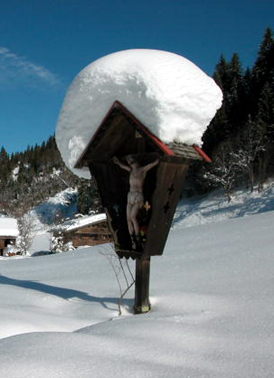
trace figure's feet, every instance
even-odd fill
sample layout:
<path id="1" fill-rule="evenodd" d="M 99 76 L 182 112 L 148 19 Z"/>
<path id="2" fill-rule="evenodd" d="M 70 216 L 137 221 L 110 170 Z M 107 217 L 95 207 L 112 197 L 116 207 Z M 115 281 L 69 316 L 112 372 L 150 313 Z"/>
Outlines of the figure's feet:
<path id="1" fill-rule="evenodd" d="M 134 251 L 141 252 L 143 250 L 142 243 L 140 235 L 131 235 L 131 239 L 132 249 Z"/>
<path id="2" fill-rule="evenodd" d="M 137 249 L 136 240 L 135 235 L 131 235 L 131 247 L 133 251 L 136 251 Z"/>

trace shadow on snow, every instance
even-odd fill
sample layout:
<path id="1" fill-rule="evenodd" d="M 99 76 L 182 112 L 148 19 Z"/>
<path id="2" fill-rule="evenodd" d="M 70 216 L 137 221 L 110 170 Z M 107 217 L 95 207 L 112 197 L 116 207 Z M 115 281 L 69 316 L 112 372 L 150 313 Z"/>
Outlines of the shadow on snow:
<path id="1" fill-rule="evenodd" d="M 109 310 L 115 310 L 107 305 L 112 304 L 117 305 L 119 299 L 111 297 L 99 297 L 93 296 L 87 293 L 77 290 L 58 287 L 53 286 L 46 284 L 38 282 L 26 280 L 20 280 L 0 275 L 0 285 L 8 285 L 15 286 L 36 291 L 47 294 L 59 297 L 66 300 L 78 299 L 84 301 L 101 304 L 105 308 Z M 124 298 L 123 303 L 129 306 L 132 304 L 132 300 Z"/>

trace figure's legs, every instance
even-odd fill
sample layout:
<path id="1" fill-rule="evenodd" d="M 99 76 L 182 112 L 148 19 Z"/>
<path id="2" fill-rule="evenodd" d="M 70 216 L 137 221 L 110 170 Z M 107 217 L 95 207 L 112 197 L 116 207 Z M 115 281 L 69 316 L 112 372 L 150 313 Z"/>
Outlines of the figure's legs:
<path id="1" fill-rule="evenodd" d="M 131 238 L 132 248 L 133 250 L 137 250 L 140 237 L 140 229 L 139 224 L 137 220 L 137 216 L 139 211 L 143 204 L 139 202 L 134 204 L 128 203 L 127 206 L 127 216 L 128 230 Z"/>
<path id="2" fill-rule="evenodd" d="M 142 206 L 142 204 L 138 203 L 136 203 L 132 206 L 130 214 L 130 218 L 134 228 L 134 232 L 136 236 L 139 236 L 140 232 L 139 224 L 137 220 L 137 216 L 139 211 Z"/>
<path id="3" fill-rule="evenodd" d="M 134 226 L 131 218 L 131 214 L 133 205 L 129 202 L 128 201 L 127 208 L 127 218 L 128 230 L 130 235 L 131 241 L 131 246 L 132 250 L 136 250 L 137 248 L 136 242 L 136 238 L 134 232 Z"/>
<path id="4" fill-rule="evenodd" d="M 134 233 L 134 226 L 131 219 L 131 212 L 132 206 L 129 202 L 127 205 L 127 221 L 129 234 L 132 236 Z"/>

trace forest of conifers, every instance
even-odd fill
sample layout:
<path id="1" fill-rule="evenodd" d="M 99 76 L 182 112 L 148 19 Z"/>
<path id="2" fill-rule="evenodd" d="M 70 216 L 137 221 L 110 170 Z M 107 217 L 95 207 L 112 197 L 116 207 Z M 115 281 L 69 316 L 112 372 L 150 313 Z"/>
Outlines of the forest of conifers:
<path id="1" fill-rule="evenodd" d="M 68 188 L 75 188 L 78 192 L 78 209 L 80 213 L 87 214 L 90 210 L 94 210 L 100 207 L 98 195 L 93 181 L 81 179 L 71 173 L 65 166 L 56 145 L 54 135 L 40 146 L 28 147 L 26 151 L 9 155 L 2 146 L 0 153 L 0 181 L 1 185 L 0 196 L 0 213 L 17 216 L 20 216 L 35 206 L 53 196 L 57 193 Z"/>
<path id="2" fill-rule="evenodd" d="M 231 191 L 235 186 L 244 185 L 253 190 L 256 185 L 260 191 L 266 180 L 274 174 L 274 38 L 272 29 L 267 28 L 264 35 L 253 67 L 243 68 L 238 53 L 234 54 L 229 62 L 221 55 L 213 77 L 222 90 L 224 98 L 222 106 L 207 129 L 203 137 L 203 150 L 213 159 L 213 163 L 193 167 L 189 176 L 188 194 L 200 193 L 213 187 L 222 187 L 225 191 L 229 201 Z M 9 155 L 3 146 L 0 152 L 0 212 L 8 214 L 22 213 L 60 191 L 68 187 L 74 187 L 78 189 L 78 204 L 79 212 L 85 213 L 98 208 L 98 198 L 93 181 L 81 180 L 68 171 L 64 165 L 57 149 L 54 137 L 50 138 L 40 146 L 28 147 L 26 151 Z"/>
<path id="3" fill-rule="evenodd" d="M 229 191 L 236 185 L 248 185 L 252 191 L 256 183 L 260 190 L 267 178 L 273 175 L 274 171 L 274 51 L 274 39 L 272 30 L 268 27 L 259 48 L 257 57 L 253 68 L 243 69 L 239 56 L 235 53 L 229 62 L 222 55 L 216 67 L 214 78 L 217 83 L 222 89 L 224 98 L 222 106 L 204 134 L 203 139 L 203 148 L 213 159 L 213 164 L 203 172 L 203 178 L 217 186 L 222 185 L 229 196 Z"/>

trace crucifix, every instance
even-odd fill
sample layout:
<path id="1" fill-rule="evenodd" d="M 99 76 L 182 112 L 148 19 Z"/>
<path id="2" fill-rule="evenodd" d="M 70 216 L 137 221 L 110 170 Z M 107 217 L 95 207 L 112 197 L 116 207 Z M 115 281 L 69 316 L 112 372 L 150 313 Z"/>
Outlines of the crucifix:
<path id="1" fill-rule="evenodd" d="M 137 250 L 140 243 L 140 229 L 137 217 L 140 210 L 142 208 L 145 206 L 144 201 L 143 188 L 145 179 L 148 171 L 150 170 L 159 163 L 159 159 L 157 159 L 153 162 L 141 167 L 134 155 L 128 155 L 126 158 L 127 165 L 123 163 L 116 157 L 113 158 L 113 162 L 123 169 L 129 172 L 129 191 L 127 197 L 127 202 L 126 215 L 127 219 L 128 229 L 130 236 L 133 250 Z M 148 209 L 148 202 L 146 206 Z"/>

